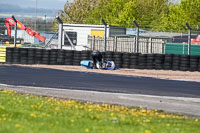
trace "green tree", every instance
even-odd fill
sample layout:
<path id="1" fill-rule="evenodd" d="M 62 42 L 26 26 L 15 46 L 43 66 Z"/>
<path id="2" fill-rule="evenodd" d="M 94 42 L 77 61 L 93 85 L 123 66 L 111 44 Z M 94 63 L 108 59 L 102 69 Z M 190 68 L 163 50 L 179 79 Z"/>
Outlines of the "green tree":
<path id="1" fill-rule="evenodd" d="M 104 18 L 109 24 L 127 27 L 132 27 L 133 25 L 133 20 L 136 19 L 138 20 L 142 28 L 143 27 L 149 27 L 154 22 L 158 19 L 160 19 L 160 15 L 162 11 L 166 9 L 168 5 L 168 0 L 99 0 L 99 1 L 97 5 L 90 13 L 87 18 L 87 22 L 95 24 L 97 24 L 101 23 L 101 18 Z"/>
<path id="2" fill-rule="evenodd" d="M 200 25 L 200 13 L 199 15 L 200 9 L 200 1 L 198 0 L 182 0 L 180 4 L 174 4 L 170 5 L 167 11 L 162 14 L 161 19 L 161 20 L 157 25 L 156 29 L 160 29 L 163 31 L 177 31 L 182 32 L 187 30 L 186 23 L 187 22 L 189 23 L 192 29 L 196 29 L 197 25 Z"/>
<path id="3" fill-rule="evenodd" d="M 98 2 L 96 6 L 90 13 L 86 19 L 87 21 L 87 23 L 94 24 L 102 24 L 101 21 L 102 18 L 104 18 L 108 24 L 113 25 L 118 25 L 120 24 L 116 23 L 118 20 L 120 12 L 123 10 L 125 4 L 129 1 L 131 0 L 98 0 Z"/>
<path id="4" fill-rule="evenodd" d="M 74 0 L 74 2 L 68 2 L 68 0 L 64 7 L 64 10 L 65 14 L 62 18 L 64 22 L 69 23 L 77 23 L 81 24 L 85 23 L 85 19 L 89 13 L 94 7 L 96 3 L 96 0 Z"/>
<path id="5" fill-rule="evenodd" d="M 170 0 L 75 0 L 72 2 L 67 2 L 65 5 L 64 14 L 65 14 L 62 18 L 64 22 L 68 23 L 91 24 L 102 24 L 101 19 L 104 18 L 109 25 L 113 25 L 127 27 L 133 27 L 133 20 L 136 19 L 141 28 L 150 28 L 151 30 L 166 31 L 179 31 L 186 30 L 185 22 L 188 22 L 194 30 L 195 28 L 200 25 L 200 0 L 182 0 L 180 4 L 178 3 L 171 3 Z"/>
<path id="6" fill-rule="evenodd" d="M 136 0 L 136 14 L 135 16 L 138 21 L 138 24 L 139 22 L 141 28 L 152 28 L 154 27 L 156 23 L 160 21 L 160 19 L 162 12 L 164 12 L 168 7 L 168 0 Z"/>
<path id="7" fill-rule="evenodd" d="M 128 2 L 124 5 L 124 7 L 119 14 L 119 16 L 116 22 L 121 26 L 124 27 L 133 27 L 133 20 L 135 20 L 137 16 L 136 9 L 136 4 L 134 0 L 132 0 Z"/>

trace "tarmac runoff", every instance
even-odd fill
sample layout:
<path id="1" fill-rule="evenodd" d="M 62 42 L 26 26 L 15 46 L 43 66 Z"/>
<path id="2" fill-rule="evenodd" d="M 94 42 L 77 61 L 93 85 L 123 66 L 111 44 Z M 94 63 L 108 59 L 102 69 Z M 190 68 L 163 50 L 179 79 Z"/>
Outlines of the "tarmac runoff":
<path id="1" fill-rule="evenodd" d="M 57 98 L 70 99 L 84 101 L 98 103 L 114 104 L 126 106 L 140 106 L 145 107 L 148 109 L 156 109 L 179 114 L 184 115 L 188 115 L 192 117 L 200 118 L 200 98 L 179 97 L 165 96 L 144 95 L 138 94 L 133 94 L 115 93 L 103 92 L 91 91 L 75 90 L 67 89 L 51 88 L 23 86 L 17 86 L 4 84 L 0 84 L 0 89 L 6 89 L 13 90 L 19 93 L 36 95 L 43 96 L 55 97 Z"/>

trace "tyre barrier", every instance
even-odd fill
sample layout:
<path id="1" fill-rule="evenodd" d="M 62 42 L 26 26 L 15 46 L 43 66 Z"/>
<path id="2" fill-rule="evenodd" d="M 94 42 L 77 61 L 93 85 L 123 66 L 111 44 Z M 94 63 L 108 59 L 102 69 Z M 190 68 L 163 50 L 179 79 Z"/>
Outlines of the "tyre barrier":
<path id="1" fill-rule="evenodd" d="M 199 59 L 198 66 L 198 70 L 200 73 L 200 56 Z"/>
<path id="2" fill-rule="evenodd" d="M 42 64 L 42 55 L 44 50 L 42 49 L 36 49 L 35 52 L 35 64 Z"/>
<path id="3" fill-rule="evenodd" d="M 188 55 L 181 55 L 180 58 L 180 70 L 183 71 L 188 71 L 190 66 L 190 56 Z"/>
<path id="4" fill-rule="evenodd" d="M 164 63 L 165 55 L 161 54 L 155 54 L 155 69 L 160 70 L 164 69 Z"/>
<path id="5" fill-rule="evenodd" d="M 146 68 L 147 69 L 155 69 L 155 54 L 147 54 Z"/>
<path id="6" fill-rule="evenodd" d="M 8 47 L 7 49 L 6 47 L 6 64 L 12 64 L 13 63 L 12 60 L 13 62 L 12 58 L 13 60 L 12 56 L 13 52 L 13 48 Z"/>
<path id="7" fill-rule="evenodd" d="M 42 64 L 49 64 L 50 60 L 50 50 L 48 49 L 44 49 L 42 55 Z"/>
<path id="8" fill-rule="evenodd" d="M 130 56 L 130 66 L 128 67 L 136 69 L 138 68 L 138 58 L 139 54 L 137 53 L 131 53 Z"/>
<path id="9" fill-rule="evenodd" d="M 190 63 L 189 71 L 198 71 L 199 65 L 199 56 L 193 55 L 191 56 L 190 57 L 190 62 L 189 65 Z"/>
<path id="10" fill-rule="evenodd" d="M 56 65 L 57 63 L 57 59 L 58 55 L 57 57 L 58 51 L 58 49 L 51 49 L 49 52 L 49 64 L 52 65 Z"/>
<path id="11" fill-rule="evenodd" d="M 139 54 L 138 59 L 138 69 L 146 69 L 147 67 L 147 54 Z"/>
<path id="12" fill-rule="evenodd" d="M 175 70 L 173 71 L 179 70 L 180 66 L 180 55 L 175 55 L 177 54 L 173 55 L 172 60 L 172 70 Z"/>
<path id="13" fill-rule="evenodd" d="M 130 68 L 130 55 L 132 54 L 128 53 L 123 53 L 122 58 L 122 68 Z"/>
<path id="14" fill-rule="evenodd" d="M 81 51 L 74 51 L 73 60 L 73 64 L 72 65 L 76 66 L 80 66 L 81 56 Z"/>
<path id="15" fill-rule="evenodd" d="M 20 48 L 14 48 L 13 51 L 12 56 L 12 60 L 13 64 L 20 64 L 20 57 L 21 59 L 20 52 Z"/>
<path id="16" fill-rule="evenodd" d="M 173 59 L 173 55 L 171 54 L 166 54 L 164 57 L 164 70 L 171 70 L 172 68 Z"/>
<path id="17" fill-rule="evenodd" d="M 19 64 L 28 64 L 28 48 L 20 48 L 19 53 Z"/>
<path id="18" fill-rule="evenodd" d="M 199 71 L 200 73 L 200 56 L 194 55 L 189 56 L 189 55 L 164 54 L 151 54 L 129 53 L 125 53 L 108 51 L 106 52 L 102 52 L 102 54 L 105 60 L 113 60 L 118 68 L 144 69 L 168 70 L 174 70 L 174 71 L 178 70 L 185 71 Z M 38 64 L 59 65 L 74 65 L 79 66 L 81 60 L 91 60 L 91 51 L 84 50 L 84 51 L 63 50 L 57 49 L 49 49 L 27 48 L 15 48 L 7 47 L 5 51 L 6 55 L 5 59 L 7 64 Z"/>
<path id="19" fill-rule="evenodd" d="M 83 50 L 85 51 L 81 51 L 81 60 L 90 60 L 91 58 L 90 54 L 91 56 L 91 51 Z"/>
<path id="20" fill-rule="evenodd" d="M 6 47 L 0 47 L 0 63 L 5 63 L 6 61 Z"/>
<path id="21" fill-rule="evenodd" d="M 114 60 L 115 64 L 118 68 L 122 68 L 122 56 L 123 54 L 119 52 L 114 52 L 113 55 L 113 59 L 114 57 L 113 62 Z"/>
<path id="22" fill-rule="evenodd" d="M 36 54 L 35 53 L 36 49 L 30 48 L 28 50 L 28 59 L 27 57 L 28 61 L 27 59 L 27 64 L 35 64 L 35 58 Z"/>
<path id="23" fill-rule="evenodd" d="M 65 61 L 65 51 L 61 49 L 60 48 L 57 52 L 57 56 L 56 63 L 54 64 L 63 65 L 64 65 Z"/>
<path id="24" fill-rule="evenodd" d="M 104 59 L 107 60 L 114 60 L 113 53 L 115 52 L 110 51 L 106 51 L 104 54 Z"/>

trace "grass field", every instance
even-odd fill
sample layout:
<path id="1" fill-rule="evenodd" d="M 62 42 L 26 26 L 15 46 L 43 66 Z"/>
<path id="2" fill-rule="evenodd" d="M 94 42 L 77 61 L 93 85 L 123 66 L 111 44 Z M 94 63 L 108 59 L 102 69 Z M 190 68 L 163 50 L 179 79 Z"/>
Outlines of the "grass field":
<path id="1" fill-rule="evenodd" d="M 55 99 L 55 98 L 36 96 L 31 95 L 17 94 L 16 92 L 7 90 L 0 90 L 0 133 L 15 133 L 19 132 L 30 133 L 39 133 L 37 132 L 46 133 L 85 133 L 89 132 L 94 133 L 200 133 L 200 123 L 198 119 L 190 118 L 183 116 L 171 114 L 165 112 L 154 110 L 147 110 L 141 107 L 135 108 L 130 108 L 122 106 L 114 105 L 103 104 L 85 103 L 72 100 Z"/>

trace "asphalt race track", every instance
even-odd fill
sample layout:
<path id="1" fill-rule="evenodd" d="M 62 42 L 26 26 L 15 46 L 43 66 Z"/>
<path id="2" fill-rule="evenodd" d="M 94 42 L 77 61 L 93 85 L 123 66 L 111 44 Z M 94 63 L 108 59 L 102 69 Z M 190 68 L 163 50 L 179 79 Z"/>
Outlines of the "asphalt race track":
<path id="1" fill-rule="evenodd" d="M 53 69 L 39 68 L 24 67 L 16 66 L 5 66 L 3 64 L 0 68 L 0 84 L 4 84 L 24 86 L 44 87 L 55 88 L 65 89 L 82 90 L 89 90 L 105 92 L 112 92 L 134 94 L 139 94 L 152 95 L 163 96 L 186 97 L 200 98 L 200 82 L 191 82 L 181 81 L 169 80 L 150 78 L 143 77 L 123 76 L 113 75 L 107 74 L 89 73 L 83 72 L 65 71 Z"/>

